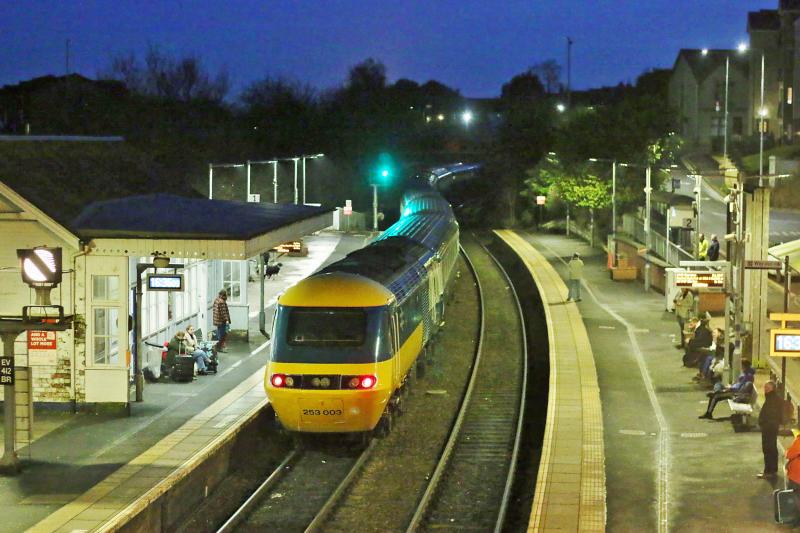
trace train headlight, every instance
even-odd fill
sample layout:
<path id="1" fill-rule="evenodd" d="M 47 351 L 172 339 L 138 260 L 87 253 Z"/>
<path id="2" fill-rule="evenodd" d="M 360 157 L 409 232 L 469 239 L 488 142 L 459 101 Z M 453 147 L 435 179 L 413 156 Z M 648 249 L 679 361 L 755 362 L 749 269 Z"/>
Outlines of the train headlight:
<path id="1" fill-rule="evenodd" d="M 372 388 L 376 385 L 377 381 L 377 377 L 370 375 L 365 376 L 361 376 L 360 388 L 364 389 L 368 389 Z"/>
<path id="2" fill-rule="evenodd" d="M 281 388 L 287 385 L 287 380 L 285 374 L 273 374 L 270 379 L 272 386 L 276 388 Z"/>
<path id="3" fill-rule="evenodd" d="M 323 388 L 327 388 L 330 387 L 331 382 L 329 378 L 325 377 L 324 377 L 320 379 L 320 384 Z"/>
<path id="4" fill-rule="evenodd" d="M 321 383 L 321 382 L 320 378 L 316 377 L 311 380 L 311 385 L 314 387 L 320 387 Z"/>
<path id="5" fill-rule="evenodd" d="M 349 380 L 348 384 L 349 388 L 354 389 L 359 387 L 360 383 L 360 379 L 357 377 L 353 377 Z"/>
<path id="6" fill-rule="evenodd" d="M 290 376 L 286 376 L 285 381 L 285 385 L 288 387 L 293 387 L 294 385 L 294 379 Z"/>

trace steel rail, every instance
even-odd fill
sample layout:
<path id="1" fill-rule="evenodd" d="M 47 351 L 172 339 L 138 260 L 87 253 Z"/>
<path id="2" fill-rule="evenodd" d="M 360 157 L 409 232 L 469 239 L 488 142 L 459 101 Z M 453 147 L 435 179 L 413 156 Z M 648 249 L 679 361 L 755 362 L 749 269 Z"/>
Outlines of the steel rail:
<path id="1" fill-rule="evenodd" d="M 344 494 L 364 465 L 371 456 L 375 447 L 375 440 L 373 439 L 362 453 L 347 475 L 337 487 L 305 530 L 306 533 L 314 533 L 322 530 L 324 523 L 339 503 Z"/>
<path id="2" fill-rule="evenodd" d="M 481 246 L 492 259 L 502 273 L 508 283 L 511 290 L 517 307 L 522 337 L 522 376 L 516 433 L 507 478 L 495 527 L 495 533 L 501 533 L 507 511 L 515 476 L 524 421 L 526 398 L 527 400 L 528 359 L 527 331 L 522 308 L 517 292 L 506 270 L 499 261 L 479 240 Z"/>
<path id="3" fill-rule="evenodd" d="M 294 464 L 302 456 L 302 451 L 294 448 L 271 474 L 248 498 L 230 517 L 217 531 L 217 533 L 229 533 L 236 530 L 236 528 L 253 510 L 260 502 L 262 496 L 274 487 L 274 486 L 286 472 L 288 467 Z"/>
<path id="4" fill-rule="evenodd" d="M 469 383 L 459 412 L 451 430 L 450 435 L 426 489 L 420 500 L 413 516 L 406 531 L 412 533 L 418 529 L 423 519 L 428 506 L 432 500 L 436 489 L 448 464 L 458 438 L 462 424 L 467 412 L 478 375 L 484 339 L 485 317 L 484 301 L 482 287 L 475 268 L 463 246 L 459 244 L 461 252 L 470 270 L 473 274 L 478 291 L 480 302 L 480 318 L 479 339 L 475 351 L 475 355 Z"/>

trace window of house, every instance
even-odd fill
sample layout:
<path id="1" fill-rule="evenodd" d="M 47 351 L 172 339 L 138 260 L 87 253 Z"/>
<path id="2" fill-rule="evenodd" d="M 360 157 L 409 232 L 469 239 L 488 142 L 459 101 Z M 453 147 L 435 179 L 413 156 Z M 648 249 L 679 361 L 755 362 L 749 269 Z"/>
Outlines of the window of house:
<path id="1" fill-rule="evenodd" d="M 229 301 L 235 302 L 239 302 L 241 299 L 242 286 L 240 261 L 222 261 L 222 288 L 227 291 Z"/>
<path id="2" fill-rule="evenodd" d="M 120 363 L 119 336 L 119 309 L 115 307 L 94 307 L 93 312 L 94 323 L 93 340 L 94 364 L 117 365 Z"/>

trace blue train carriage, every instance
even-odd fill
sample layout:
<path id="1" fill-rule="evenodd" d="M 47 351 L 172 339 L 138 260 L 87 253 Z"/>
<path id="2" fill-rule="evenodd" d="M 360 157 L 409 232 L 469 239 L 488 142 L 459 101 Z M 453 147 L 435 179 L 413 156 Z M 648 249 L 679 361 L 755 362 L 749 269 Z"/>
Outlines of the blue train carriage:
<path id="1" fill-rule="evenodd" d="M 279 298 L 273 333 L 273 343 L 265 377 L 265 389 L 280 422 L 288 430 L 300 432 L 365 432 L 373 430 L 380 422 L 385 431 L 391 426 L 391 416 L 399 407 L 413 367 L 440 325 L 447 288 L 453 277 L 458 251 L 458 226 L 448 207 L 429 198 L 421 203 L 407 203 L 409 210 L 376 241 L 293 286 Z"/>

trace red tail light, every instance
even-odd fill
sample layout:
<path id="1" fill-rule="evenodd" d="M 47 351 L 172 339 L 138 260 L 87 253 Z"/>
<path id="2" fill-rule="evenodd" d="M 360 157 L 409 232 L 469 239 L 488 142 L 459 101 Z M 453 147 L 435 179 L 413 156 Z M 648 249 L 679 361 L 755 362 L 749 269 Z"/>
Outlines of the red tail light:
<path id="1" fill-rule="evenodd" d="M 284 387 L 286 382 L 286 376 L 283 374 L 273 374 L 270 379 L 270 381 L 273 387 L 278 388 Z"/>
<path id="2" fill-rule="evenodd" d="M 377 377 L 373 375 L 363 375 L 359 376 L 343 376 L 342 388 L 357 389 L 373 389 L 377 383 Z"/>

